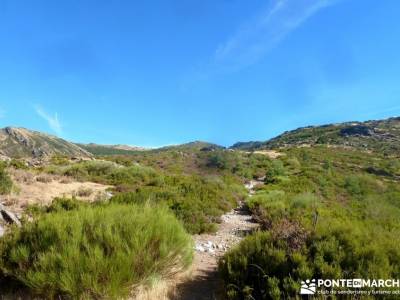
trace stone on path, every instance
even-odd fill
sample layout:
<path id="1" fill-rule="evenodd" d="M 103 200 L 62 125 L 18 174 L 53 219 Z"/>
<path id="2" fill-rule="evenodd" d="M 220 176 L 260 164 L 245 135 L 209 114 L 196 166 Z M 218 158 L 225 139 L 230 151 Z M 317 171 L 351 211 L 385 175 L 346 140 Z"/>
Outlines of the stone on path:
<path id="1" fill-rule="evenodd" d="M 195 250 L 201 252 L 205 252 L 205 248 L 200 245 L 197 245 L 195 248 Z"/>
<path id="2" fill-rule="evenodd" d="M 0 218 L 7 222 L 7 223 L 14 224 L 15 224 L 20 227 L 21 225 L 21 223 L 15 214 L 5 209 L 5 208 L 1 203 L 0 206 Z"/>

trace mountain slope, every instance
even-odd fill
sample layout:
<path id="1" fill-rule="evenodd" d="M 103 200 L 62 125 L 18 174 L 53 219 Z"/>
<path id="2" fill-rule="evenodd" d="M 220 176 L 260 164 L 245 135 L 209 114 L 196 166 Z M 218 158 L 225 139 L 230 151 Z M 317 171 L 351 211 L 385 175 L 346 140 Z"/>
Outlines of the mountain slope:
<path id="1" fill-rule="evenodd" d="M 139 151 L 146 151 L 147 149 L 142 147 L 138 147 L 125 145 L 104 145 L 92 143 L 88 144 L 81 144 L 77 143 L 76 145 L 94 155 L 127 155 L 136 153 Z"/>
<path id="2" fill-rule="evenodd" d="M 219 150 L 224 149 L 224 147 L 219 145 L 207 142 L 201 141 L 192 141 L 194 142 L 183 143 L 185 144 L 174 145 L 162 147 L 163 148 L 153 149 L 156 151 L 172 150 L 185 151 L 208 151 Z"/>
<path id="3" fill-rule="evenodd" d="M 286 132 L 274 138 L 264 142 L 259 142 L 237 143 L 231 147 L 232 149 L 245 150 L 249 150 L 270 149 L 295 146 L 314 145 L 319 145 L 323 144 L 328 145 L 351 147 L 358 149 L 382 152 L 388 154 L 400 154 L 400 117 L 396 117 L 383 120 L 374 120 L 363 122 L 349 122 L 319 126 L 309 126 Z"/>
<path id="4" fill-rule="evenodd" d="M 90 153 L 74 144 L 57 137 L 43 133 L 29 130 L 24 128 L 7 127 L 0 130 L 0 155 L 12 158 L 45 158 L 57 154 L 65 155 L 73 157 L 82 157 L 87 158 L 92 156 Z"/>

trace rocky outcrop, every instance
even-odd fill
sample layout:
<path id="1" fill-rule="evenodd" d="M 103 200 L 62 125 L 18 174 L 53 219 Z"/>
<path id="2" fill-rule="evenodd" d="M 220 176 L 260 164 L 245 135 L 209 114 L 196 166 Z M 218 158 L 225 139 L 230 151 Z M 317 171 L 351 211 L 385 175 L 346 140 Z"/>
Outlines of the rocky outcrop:
<path id="1" fill-rule="evenodd" d="M 256 151 L 270 149 L 276 149 L 294 147 L 308 147 L 318 145 L 325 145 L 337 147 L 350 147 L 355 149 L 379 152 L 388 155 L 399 155 L 400 151 L 400 117 L 396 117 L 382 120 L 373 120 L 362 122 L 349 122 L 323 125 L 321 126 L 314 126 L 302 127 L 291 131 L 287 131 L 276 137 L 264 142 L 259 142 L 237 143 L 230 148 L 234 149 L 249 151 Z"/>
<path id="2" fill-rule="evenodd" d="M 374 134 L 374 130 L 371 128 L 367 126 L 361 125 L 355 125 L 353 126 L 349 126 L 341 129 L 340 131 L 340 135 L 343 136 L 352 136 L 356 135 L 363 136 L 371 136 Z"/>
<path id="3" fill-rule="evenodd" d="M 52 135 L 30 130 L 23 128 L 7 127 L 0 130 L 0 154 L 2 157 L 35 159 L 45 159 L 53 156 L 54 155 L 63 155 L 71 157 L 87 158 L 91 158 L 92 154 L 78 146 L 77 145 Z"/>

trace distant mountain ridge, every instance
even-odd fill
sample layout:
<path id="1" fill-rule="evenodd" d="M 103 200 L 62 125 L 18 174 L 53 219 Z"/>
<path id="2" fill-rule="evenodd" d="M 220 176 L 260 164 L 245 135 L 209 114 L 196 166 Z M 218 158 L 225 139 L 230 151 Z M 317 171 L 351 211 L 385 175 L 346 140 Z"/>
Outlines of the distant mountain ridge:
<path id="1" fill-rule="evenodd" d="M 362 122 L 348 122 L 318 126 L 308 126 L 285 132 L 279 136 L 263 142 L 258 141 L 248 142 L 240 142 L 233 145 L 231 149 L 251 151 L 257 150 L 283 148 L 287 147 L 300 146 L 327 145 L 349 147 L 365 150 L 376 151 L 380 151 L 387 154 L 400 154 L 400 116 L 382 120 L 373 120 Z"/>
<path id="2" fill-rule="evenodd" d="M 76 143 L 76 145 L 94 155 L 128 155 L 134 153 L 138 151 L 144 151 L 148 150 L 147 148 L 134 146 L 124 145 L 107 145 L 91 143 L 88 144 Z"/>
<path id="3" fill-rule="evenodd" d="M 32 158 L 43 159 L 58 154 L 73 157 L 88 158 L 92 157 L 92 154 L 72 143 L 55 136 L 23 128 L 11 127 L 7 127 L 0 129 L 0 155 L 4 157 L 15 158 Z"/>
<path id="4" fill-rule="evenodd" d="M 216 144 L 203 141 L 192 141 L 194 142 L 190 142 L 182 144 L 167 146 L 155 149 L 154 148 L 155 151 L 172 150 L 190 150 L 205 151 L 209 151 L 225 149 L 225 147 Z"/>
<path id="5" fill-rule="evenodd" d="M 228 148 L 232 150 L 254 151 L 258 150 L 321 145 L 326 145 L 342 147 L 350 147 L 363 150 L 376 151 L 390 155 L 400 155 L 400 117 L 394 117 L 383 120 L 374 120 L 363 122 L 348 122 L 318 126 L 308 126 L 285 132 L 274 138 L 264 141 L 239 142 Z M 64 155 L 71 157 L 90 158 L 94 155 L 127 155 L 143 151 L 213 151 L 226 149 L 225 147 L 215 144 L 202 141 L 197 141 L 153 149 L 124 145 L 113 145 L 85 144 L 73 143 L 55 136 L 23 128 L 6 127 L 0 130 L 0 158 L 36 158 L 41 159 L 50 157 L 57 154 Z"/>

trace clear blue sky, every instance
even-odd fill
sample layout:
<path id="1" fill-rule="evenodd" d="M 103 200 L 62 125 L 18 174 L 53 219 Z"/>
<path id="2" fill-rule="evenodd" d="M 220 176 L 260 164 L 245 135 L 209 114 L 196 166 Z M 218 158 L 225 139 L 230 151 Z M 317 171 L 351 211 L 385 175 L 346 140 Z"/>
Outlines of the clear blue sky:
<path id="1" fill-rule="evenodd" d="M 0 126 L 20 126 L 52 133 L 73 141 L 152 146 L 181 143 L 193 140 L 205 140 L 229 146 L 236 141 L 264 140 L 287 130 L 306 125 L 352 120 L 376 119 L 400 115 L 400 1 L 396 0 L 251 0 L 161 0 L 157 1 L 99 0 L 0 0 Z"/>

